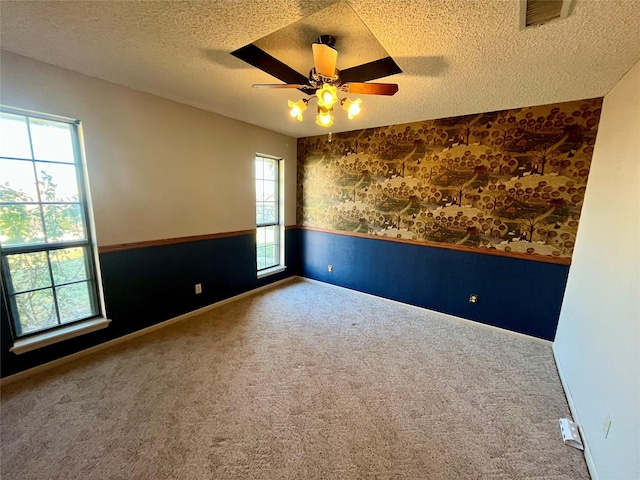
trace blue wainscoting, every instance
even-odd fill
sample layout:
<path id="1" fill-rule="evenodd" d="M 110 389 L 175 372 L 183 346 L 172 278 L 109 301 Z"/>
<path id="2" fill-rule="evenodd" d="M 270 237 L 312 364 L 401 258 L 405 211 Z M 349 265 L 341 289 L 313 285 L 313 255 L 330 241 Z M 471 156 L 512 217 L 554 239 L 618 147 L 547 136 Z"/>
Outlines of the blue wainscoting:
<path id="1" fill-rule="evenodd" d="M 388 241 L 306 230 L 301 230 L 302 257 L 301 274 L 306 277 L 453 315 L 548 340 L 554 338 L 568 274 L 569 266 L 541 262 Z M 469 303 L 469 294 L 479 294 L 478 304 Z M 327 267 L 331 263 L 334 272 L 329 273 Z"/>
<path id="2" fill-rule="evenodd" d="M 6 306 L 0 297 L 1 375 L 5 377 L 119 337 L 213 303 L 293 275 L 298 275 L 450 314 L 549 340 L 554 338 L 569 266 L 365 238 L 305 230 L 290 229 L 286 231 L 286 271 L 260 280 L 256 278 L 253 234 L 118 251 L 100 254 L 107 314 L 113 321 L 108 328 L 20 355 L 11 354 L 12 340 Z M 473 306 L 467 301 L 470 293 L 479 294 L 479 302 Z M 195 283 L 203 283 L 203 293 L 196 296 L 193 291 Z M 327 271 L 327 264 L 333 265 L 333 273 Z"/>
<path id="3" fill-rule="evenodd" d="M 77 352 L 153 325 L 180 315 L 299 273 L 299 230 L 289 228 L 285 235 L 286 259 L 287 271 L 257 280 L 256 271 L 255 238 L 252 234 L 141 248 L 136 248 L 100 254 L 100 260 L 107 315 L 112 321 L 108 328 L 19 355 L 9 352 L 13 343 L 5 304 L 0 300 L 1 356 L 1 375 L 4 377 Z M 193 286 L 201 282 L 203 290 L 202 294 L 195 295 Z"/>

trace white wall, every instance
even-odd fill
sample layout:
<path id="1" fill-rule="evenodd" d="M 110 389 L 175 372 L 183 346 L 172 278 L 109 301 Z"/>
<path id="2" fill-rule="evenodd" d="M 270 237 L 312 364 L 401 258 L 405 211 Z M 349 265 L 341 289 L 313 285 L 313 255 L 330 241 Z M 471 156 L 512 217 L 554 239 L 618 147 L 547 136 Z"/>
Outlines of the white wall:
<path id="1" fill-rule="evenodd" d="M 296 174 L 296 139 L 238 121 L 3 51 L 0 57 L 0 102 L 5 105 L 82 120 L 88 172 L 98 244 L 108 245 L 251 229 L 255 228 L 254 155 L 259 153 L 282 157 L 285 161 L 285 224 L 295 224 Z"/>
<path id="2" fill-rule="evenodd" d="M 640 182 L 640 62 L 627 74 L 605 98 L 576 244 L 561 312 L 554 348 L 556 359 L 576 416 L 581 425 L 588 447 L 587 458 L 595 478 L 606 479 L 640 479 Z M 608 414 L 612 422 L 608 437 L 604 437 L 603 424 Z"/>

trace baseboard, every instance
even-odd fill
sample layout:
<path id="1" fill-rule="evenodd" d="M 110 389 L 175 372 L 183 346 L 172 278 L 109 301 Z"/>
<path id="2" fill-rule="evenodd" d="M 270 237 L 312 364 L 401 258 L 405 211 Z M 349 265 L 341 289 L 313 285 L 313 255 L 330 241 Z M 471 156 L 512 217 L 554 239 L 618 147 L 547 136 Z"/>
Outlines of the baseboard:
<path id="1" fill-rule="evenodd" d="M 398 305 L 420 310 L 421 311 L 434 313 L 450 320 L 476 327 L 502 333 L 522 339 L 539 343 L 552 347 L 552 342 L 547 340 L 516 332 L 511 331 L 503 328 L 463 318 L 410 304 L 367 293 L 333 284 L 305 277 L 296 277 L 301 280 L 315 283 L 346 290 L 370 297 L 378 299 Z"/>
<path id="2" fill-rule="evenodd" d="M 215 303 L 181 315 L 117 338 L 46 363 L 18 373 L 5 377 L 0 380 L 0 386 L 4 386 L 31 376 L 48 370 L 111 347 L 131 340 L 192 317 L 214 309 L 226 304 L 251 296 L 263 291 L 293 280 L 299 277 L 292 276 L 220 301 Z"/>
<path id="3" fill-rule="evenodd" d="M 599 479 L 593 460 L 586 437 L 582 429 L 580 419 L 572 397 L 571 392 L 565 379 L 560 362 L 559 363 L 555 345 L 553 343 L 552 348 L 555 363 L 568 404 L 574 421 L 578 426 L 581 436 L 584 449 L 584 455 L 588 470 L 592 480 L 597 480 Z"/>

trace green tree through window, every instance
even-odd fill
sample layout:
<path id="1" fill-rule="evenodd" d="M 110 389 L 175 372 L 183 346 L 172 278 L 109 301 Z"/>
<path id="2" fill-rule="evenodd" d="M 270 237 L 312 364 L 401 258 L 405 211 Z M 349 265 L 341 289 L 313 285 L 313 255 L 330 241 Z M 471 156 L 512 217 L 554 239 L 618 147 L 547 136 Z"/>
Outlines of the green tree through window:
<path id="1" fill-rule="evenodd" d="M 15 336 L 19 337 L 94 317 L 99 314 L 93 255 L 89 234 L 77 126 L 74 122 L 34 115 L 3 109 L 0 115 L 0 250 L 2 262 L 2 286 L 8 300 Z"/>

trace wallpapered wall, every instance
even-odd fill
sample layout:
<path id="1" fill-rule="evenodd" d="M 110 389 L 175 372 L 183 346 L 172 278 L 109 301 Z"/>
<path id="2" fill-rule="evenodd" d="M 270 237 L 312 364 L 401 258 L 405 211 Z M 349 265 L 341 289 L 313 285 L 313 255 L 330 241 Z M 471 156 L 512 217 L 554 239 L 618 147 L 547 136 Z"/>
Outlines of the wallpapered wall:
<path id="1" fill-rule="evenodd" d="M 329 143 L 327 135 L 298 139 L 298 199 L 297 221 L 300 226 L 409 240 L 421 243 L 441 243 L 477 249 L 494 249 L 509 252 L 570 259 L 575 241 L 601 110 L 601 98 L 396 125 L 335 134 Z"/>

